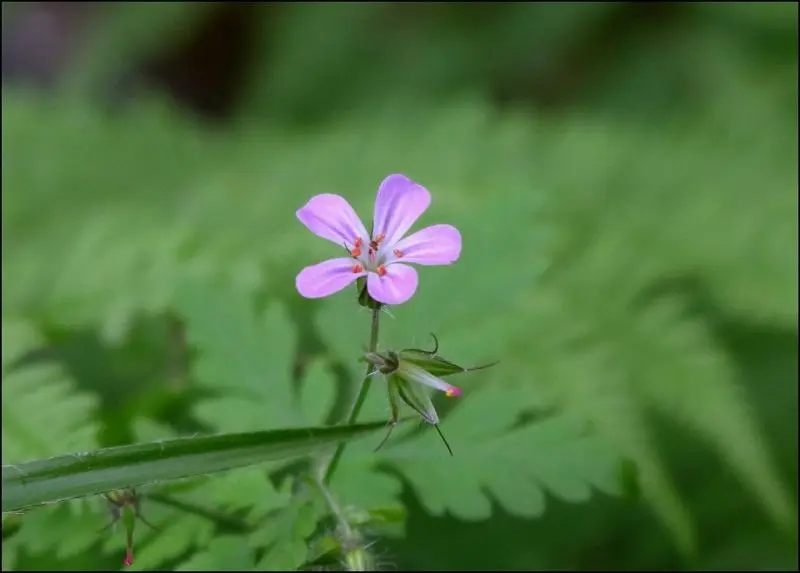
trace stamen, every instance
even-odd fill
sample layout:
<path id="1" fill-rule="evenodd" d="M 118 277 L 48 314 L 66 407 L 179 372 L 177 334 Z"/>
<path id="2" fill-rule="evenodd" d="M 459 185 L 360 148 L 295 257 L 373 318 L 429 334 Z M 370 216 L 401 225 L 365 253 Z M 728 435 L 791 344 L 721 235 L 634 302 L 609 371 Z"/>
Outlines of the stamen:
<path id="1" fill-rule="evenodd" d="M 376 270 L 378 276 L 382 276 L 386 275 L 387 271 L 385 265 L 379 265 Z"/>
<path id="2" fill-rule="evenodd" d="M 357 263 L 353 265 L 352 270 L 353 273 L 359 273 L 363 272 L 363 267 L 361 264 Z"/>
<path id="3" fill-rule="evenodd" d="M 456 397 L 460 395 L 462 390 L 456 387 L 451 387 L 446 390 L 445 393 L 447 397 Z"/>
<path id="4" fill-rule="evenodd" d="M 394 249 L 393 254 L 398 258 L 402 258 L 404 255 L 403 251 L 399 249 Z"/>
<path id="5" fill-rule="evenodd" d="M 353 248 L 347 250 L 351 255 L 356 258 L 360 256 L 362 251 L 361 249 L 364 243 L 363 239 L 361 237 L 357 237 L 353 244 Z"/>
<path id="6" fill-rule="evenodd" d="M 381 242 L 385 239 L 385 235 L 383 234 L 378 234 L 370 243 L 370 249 L 373 250 L 377 251 L 379 248 Z"/>

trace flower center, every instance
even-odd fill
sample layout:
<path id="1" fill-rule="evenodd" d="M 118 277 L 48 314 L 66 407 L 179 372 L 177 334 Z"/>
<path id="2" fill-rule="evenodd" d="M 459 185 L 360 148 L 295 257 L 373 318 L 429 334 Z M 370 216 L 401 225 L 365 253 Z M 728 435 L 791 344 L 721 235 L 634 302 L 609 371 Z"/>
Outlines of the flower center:
<path id="1" fill-rule="evenodd" d="M 347 249 L 354 260 L 353 273 L 360 273 L 365 271 L 375 273 L 383 277 L 386 273 L 386 266 L 403 256 L 403 252 L 399 249 L 391 249 L 385 243 L 385 234 L 378 234 L 368 243 L 361 237 L 356 238 L 352 247 Z"/>

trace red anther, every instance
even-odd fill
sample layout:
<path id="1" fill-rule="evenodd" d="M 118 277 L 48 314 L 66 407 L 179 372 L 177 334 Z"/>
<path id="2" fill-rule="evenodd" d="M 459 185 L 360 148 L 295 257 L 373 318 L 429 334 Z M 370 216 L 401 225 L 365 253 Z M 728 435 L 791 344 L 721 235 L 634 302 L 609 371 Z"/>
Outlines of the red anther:
<path id="1" fill-rule="evenodd" d="M 379 265 L 376 270 L 376 271 L 379 276 L 383 276 L 386 275 L 387 271 L 385 266 L 383 265 Z"/>
<path id="2" fill-rule="evenodd" d="M 351 255 L 354 257 L 358 257 L 361 255 L 361 251 L 360 247 L 356 246 L 351 251 Z"/>
<path id="3" fill-rule="evenodd" d="M 378 236 L 373 239 L 370 243 L 370 249 L 373 250 L 377 251 L 379 248 L 381 242 L 385 239 L 385 235 L 383 234 L 379 234 Z"/>
<path id="4" fill-rule="evenodd" d="M 398 258 L 402 258 L 404 255 L 403 251 L 399 249 L 394 249 L 393 254 Z"/>
<path id="5" fill-rule="evenodd" d="M 352 270 L 353 273 L 359 273 L 363 272 L 363 267 L 362 265 L 357 263 L 358 264 L 353 265 Z"/>

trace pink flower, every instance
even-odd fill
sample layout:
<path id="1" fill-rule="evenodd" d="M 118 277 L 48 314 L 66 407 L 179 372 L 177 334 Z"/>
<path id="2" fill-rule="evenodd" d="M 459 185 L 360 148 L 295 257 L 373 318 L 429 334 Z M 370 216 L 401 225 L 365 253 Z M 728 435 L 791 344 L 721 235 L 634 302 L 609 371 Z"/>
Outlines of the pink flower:
<path id="1" fill-rule="evenodd" d="M 427 266 L 452 264 L 460 257 L 461 237 L 459 231 L 451 225 L 431 225 L 404 238 L 405 234 L 431 203 L 431 193 L 402 174 L 388 175 L 379 186 L 375 203 L 372 234 L 368 234 L 365 227 L 351 206 L 343 197 L 333 194 L 323 194 L 312 197 L 297 213 L 298 218 L 312 233 L 345 247 L 350 256 L 330 259 L 303 269 L 296 277 L 296 289 L 305 298 L 321 298 L 340 291 L 361 277 L 366 276 L 368 293 L 375 300 L 386 305 L 396 305 L 408 301 L 417 290 L 418 280 L 417 271 L 405 262 Z"/>

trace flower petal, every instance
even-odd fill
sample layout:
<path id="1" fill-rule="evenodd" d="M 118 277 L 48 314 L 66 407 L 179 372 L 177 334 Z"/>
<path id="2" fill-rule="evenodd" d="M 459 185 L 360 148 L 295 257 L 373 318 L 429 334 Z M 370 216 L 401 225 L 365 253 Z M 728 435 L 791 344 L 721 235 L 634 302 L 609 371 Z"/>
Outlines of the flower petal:
<path id="1" fill-rule="evenodd" d="M 451 264 L 459 258 L 462 244 L 460 232 L 451 225 L 442 224 L 427 227 L 399 241 L 394 247 L 394 251 L 401 251 L 402 262 L 426 265 L 446 265 Z"/>
<path id="2" fill-rule="evenodd" d="M 373 224 L 373 239 L 381 234 L 385 236 L 385 245 L 392 245 L 401 238 L 428 207 L 431 201 L 430 193 L 423 187 L 402 174 L 393 174 L 384 179 L 379 187 L 375 204 Z"/>
<path id="3" fill-rule="evenodd" d="M 360 219 L 346 199 L 338 195 L 332 194 L 321 194 L 313 197 L 301 208 L 296 213 L 298 218 L 312 233 L 341 245 L 353 246 L 356 238 L 367 239 L 366 229 Z"/>
<path id="4" fill-rule="evenodd" d="M 306 298 L 319 298 L 331 295 L 343 289 L 360 277 L 366 275 L 366 272 L 354 272 L 354 266 L 359 263 L 351 258 L 337 258 L 324 261 L 315 265 L 306 267 L 296 276 L 296 288 L 301 295 Z"/>
<path id="5" fill-rule="evenodd" d="M 418 276 L 415 268 L 402 264 L 393 264 L 386 267 L 386 274 L 382 276 L 372 273 L 368 274 L 367 283 L 368 294 L 375 300 L 386 305 L 395 305 L 403 303 L 410 299 L 416 291 L 418 283 Z"/>

